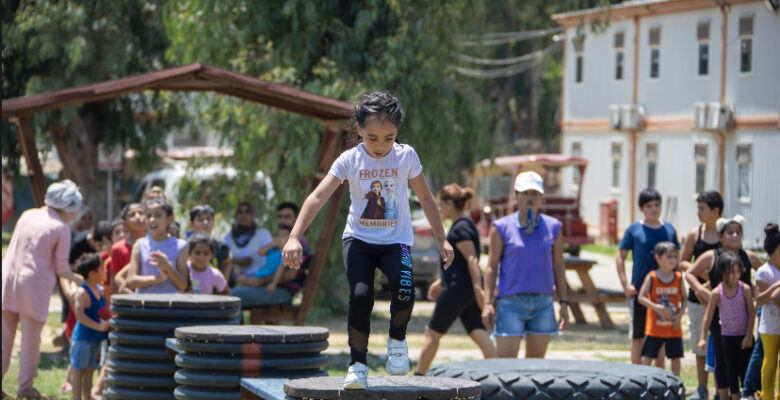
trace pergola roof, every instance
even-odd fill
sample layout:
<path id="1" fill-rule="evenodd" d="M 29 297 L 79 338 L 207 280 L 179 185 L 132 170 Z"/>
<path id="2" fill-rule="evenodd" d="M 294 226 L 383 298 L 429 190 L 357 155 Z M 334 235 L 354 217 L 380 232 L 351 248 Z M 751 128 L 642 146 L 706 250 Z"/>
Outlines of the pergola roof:
<path id="1" fill-rule="evenodd" d="M 130 93 L 146 90 L 200 91 L 213 91 L 268 105 L 285 110 L 324 120 L 341 120 L 349 118 L 352 108 L 349 103 L 244 75 L 201 63 L 195 63 L 119 79 L 43 94 L 6 100 L 2 100 L 2 118 L 28 116 L 34 113 L 103 100 Z"/>

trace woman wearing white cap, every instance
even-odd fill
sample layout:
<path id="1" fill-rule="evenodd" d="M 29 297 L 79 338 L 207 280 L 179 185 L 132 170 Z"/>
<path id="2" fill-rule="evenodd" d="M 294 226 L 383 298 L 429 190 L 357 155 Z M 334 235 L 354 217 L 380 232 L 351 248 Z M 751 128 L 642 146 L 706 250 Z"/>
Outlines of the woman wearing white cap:
<path id="1" fill-rule="evenodd" d="M 17 327 L 21 323 L 22 336 L 18 380 L 18 398 L 41 398 L 40 393 L 32 387 L 36 375 L 40 354 L 40 336 L 48 314 L 49 299 L 54 287 L 57 275 L 81 285 L 84 281 L 70 270 L 68 260 L 71 240 L 69 222 L 73 220 L 82 206 L 82 196 L 77 186 L 69 179 L 49 185 L 45 198 L 45 206 L 25 211 L 18 221 L 2 264 L 2 377 L 8 370 Z M 9 395 L 3 390 L 2 395 L 5 399 Z"/>
<path id="2" fill-rule="evenodd" d="M 494 222 L 490 230 L 489 258 L 484 283 L 485 303 L 482 309 L 482 317 L 486 325 L 494 325 L 498 357 L 517 357 L 523 336 L 527 339 L 526 358 L 541 358 L 545 356 L 550 337 L 567 327 L 569 317 L 561 232 L 562 223 L 553 217 L 539 213 L 544 193 L 542 177 L 535 172 L 524 172 L 517 176 L 514 183 L 517 211 Z M 553 298 L 557 291 L 560 304 L 559 318 L 556 323 Z M 498 276 L 498 294 L 494 294 Z"/>

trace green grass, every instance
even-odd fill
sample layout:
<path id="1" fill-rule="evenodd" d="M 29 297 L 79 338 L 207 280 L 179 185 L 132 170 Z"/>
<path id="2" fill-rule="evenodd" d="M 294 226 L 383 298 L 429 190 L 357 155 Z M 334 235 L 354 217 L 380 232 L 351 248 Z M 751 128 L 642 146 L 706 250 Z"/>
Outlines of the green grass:
<path id="1" fill-rule="evenodd" d="M 618 251 L 618 245 L 586 244 L 581 247 L 582 250 L 585 251 L 599 254 L 612 257 L 615 257 Z M 630 252 L 625 260 L 632 261 L 632 253 Z"/>
<path id="2" fill-rule="evenodd" d="M 51 343 L 51 337 L 62 329 L 64 324 L 60 322 L 60 312 L 51 312 L 48 316 L 42 335 L 41 346 L 41 357 L 38 369 L 38 374 L 35 380 L 34 387 L 44 394 L 53 399 L 69 399 L 70 395 L 63 395 L 60 391 L 60 386 L 64 381 L 69 362 L 66 354 L 57 351 Z M 19 348 L 17 344 L 12 353 L 11 363 L 2 385 L 3 389 L 13 396 L 17 395 L 18 385 L 19 360 L 18 356 Z M 21 331 L 16 332 L 16 342 L 20 341 Z"/>

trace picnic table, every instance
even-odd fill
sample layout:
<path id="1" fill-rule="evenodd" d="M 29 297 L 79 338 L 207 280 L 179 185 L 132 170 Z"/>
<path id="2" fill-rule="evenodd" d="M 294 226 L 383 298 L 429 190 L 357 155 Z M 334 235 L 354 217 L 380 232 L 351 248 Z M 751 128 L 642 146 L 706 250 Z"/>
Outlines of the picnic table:
<path id="1" fill-rule="evenodd" d="M 580 307 L 580 303 L 591 303 L 595 309 L 601 325 L 605 329 L 613 329 L 614 325 L 607 310 L 605 303 L 616 302 L 625 302 L 626 298 L 623 292 L 597 288 L 590 275 L 590 271 L 596 263 L 596 261 L 584 259 L 577 257 L 565 257 L 565 270 L 576 271 L 582 286 L 579 290 L 573 290 L 567 279 L 568 300 L 570 301 L 570 309 L 577 324 L 588 324 Z"/>

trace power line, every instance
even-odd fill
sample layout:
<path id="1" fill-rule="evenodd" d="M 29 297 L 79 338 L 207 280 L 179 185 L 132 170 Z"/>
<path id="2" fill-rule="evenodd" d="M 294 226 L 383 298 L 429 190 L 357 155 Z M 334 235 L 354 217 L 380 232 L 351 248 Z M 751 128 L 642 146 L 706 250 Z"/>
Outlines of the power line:
<path id="1" fill-rule="evenodd" d="M 462 75 L 476 78 L 491 79 L 506 77 L 519 74 L 526 71 L 536 65 L 539 59 L 560 47 L 560 43 L 555 43 L 542 50 L 516 58 L 524 58 L 522 62 L 516 63 L 507 67 L 488 70 L 467 68 L 454 65 L 450 66 L 450 69 Z M 502 65 L 500 64 L 489 64 L 492 65 Z"/>
<path id="2" fill-rule="evenodd" d="M 478 58 L 460 54 L 459 53 L 456 57 L 460 60 L 480 65 L 509 65 L 524 62 L 544 54 L 545 52 L 550 51 L 551 48 L 560 46 L 560 43 L 554 43 L 546 49 L 536 51 L 532 53 L 517 57 L 501 59 L 496 59 Z"/>
<path id="3" fill-rule="evenodd" d="M 459 45 L 465 47 L 470 47 L 494 45 L 509 43 L 545 36 L 560 32 L 564 29 L 559 27 L 557 28 L 553 28 L 541 30 L 536 30 L 513 32 L 495 33 L 491 33 L 459 36 Z"/>

